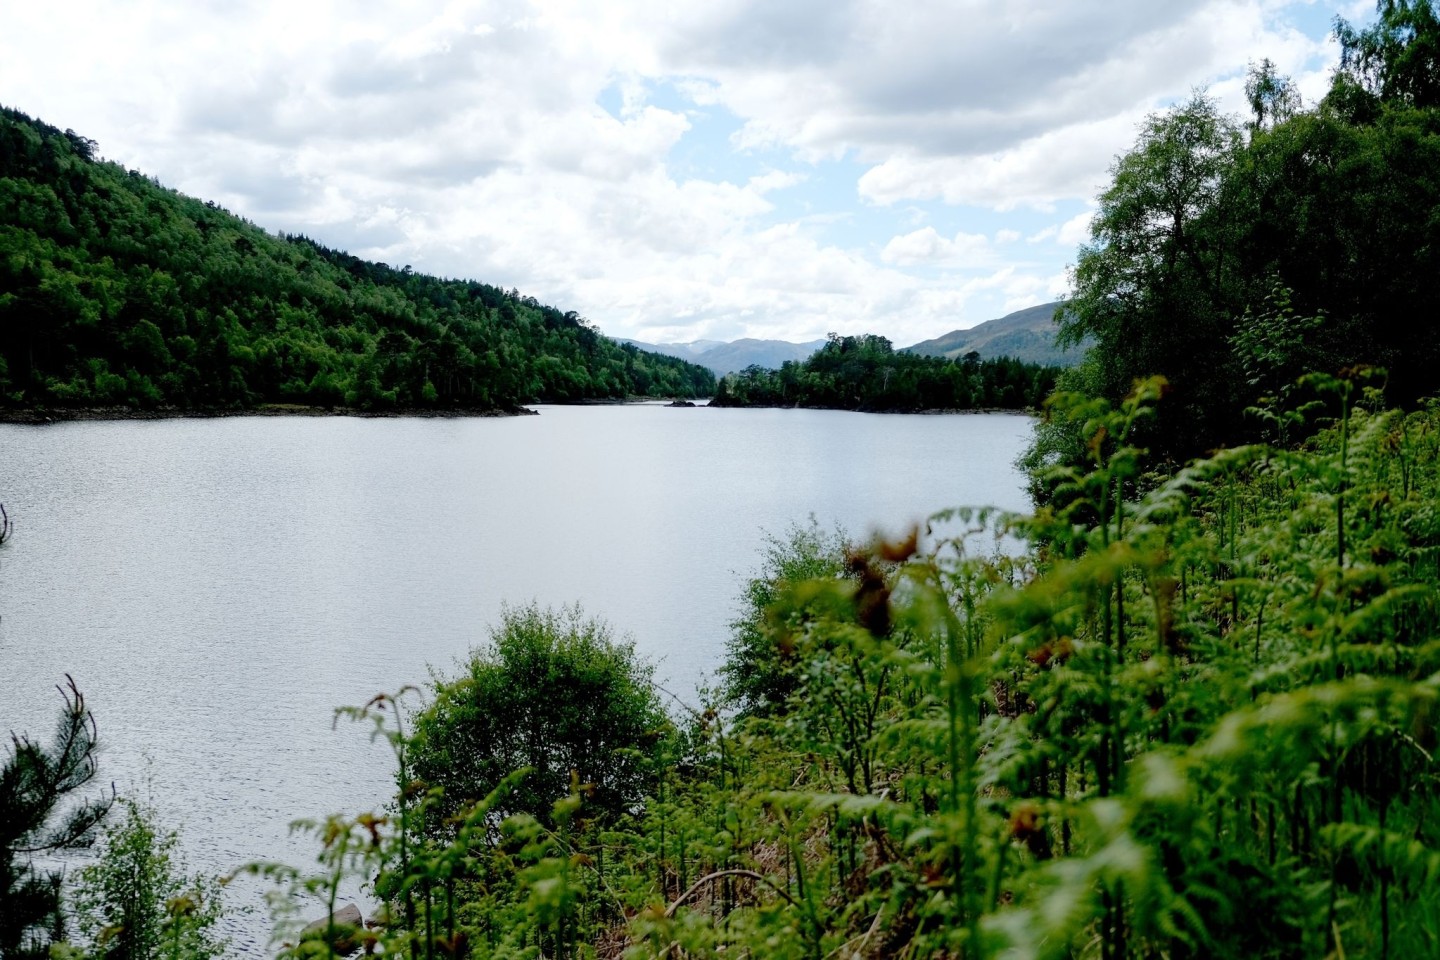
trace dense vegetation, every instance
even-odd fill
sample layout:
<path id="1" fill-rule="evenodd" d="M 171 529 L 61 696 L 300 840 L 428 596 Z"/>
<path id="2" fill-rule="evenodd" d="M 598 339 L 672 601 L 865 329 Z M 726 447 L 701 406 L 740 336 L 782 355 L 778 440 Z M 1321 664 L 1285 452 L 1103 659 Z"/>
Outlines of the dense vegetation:
<path id="1" fill-rule="evenodd" d="M 1362 31 L 1339 22 L 1343 57 L 1327 97 L 1304 110 L 1294 87 L 1267 62 L 1253 69 L 1247 88 L 1253 116 L 1243 123 L 1221 113 L 1203 93 L 1146 122 L 1134 150 L 1118 160 L 1073 274 L 1074 297 L 1061 325 L 1070 342 L 1093 336 L 1089 368 L 1066 383 L 1117 400 L 1141 377 L 1164 374 L 1175 393 L 1146 442 L 1177 461 L 1222 444 L 1258 436 L 1241 412 L 1308 369 L 1335 371 L 1361 363 L 1388 370 L 1387 398 L 1408 405 L 1440 388 L 1440 168 L 1440 29 L 1432 0 L 1380 0 L 1378 21 Z M 1275 292 L 1283 290 L 1290 310 L 1269 313 L 1258 336 L 1244 337 Z"/>
<path id="2" fill-rule="evenodd" d="M 595 751 L 564 789 L 549 775 L 549 808 L 514 802 L 550 748 L 546 737 L 518 735 L 514 774 L 493 765 L 463 786 L 466 805 L 446 806 L 452 786 L 418 778 L 417 753 L 435 749 L 433 717 L 455 719 L 446 701 L 461 695 L 483 712 L 469 677 L 439 681 L 412 737 L 394 725 L 390 697 L 352 714 L 379 719 L 400 753 L 402 789 L 386 817 L 335 818 L 315 826 L 325 851 L 317 874 L 277 873 L 292 904 L 303 891 L 331 891 L 343 876 L 371 876 L 394 898 L 390 924 L 367 935 L 408 956 L 539 957 L 962 957 L 1239 958 L 1432 956 L 1440 942 L 1440 712 L 1440 410 L 1381 412 L 1378 393 L 1352 381 L 1316 378 L 1344 413 L 1301 450 L 1254 446 L 1226 450 L 1129 497 L 1145 461 L 1130 439 L 1155 410 L 1163 384 L 1149 381 L 1119 407 L 1074 394 L 1057 398 L 1051 409 L 1080 428 L 1090 461 L 1058 470 L 1072 494 L 1065 509 L 1014 517 L 962 510 L 934 521 L 954 536 L 857 547 L 809 528 L 777 544 L 747 592 L 720 699 L 681 715 L 646 744 Z M 564 674 L 594 657 L 583 620 L 527 616 L 505 627 L 542 636 L 562 626 L 574 639 L 523 644 L 540 657 L 506 663 L 513 684 Z M 519 733 L 556 716 L 601 706 L 577 696 L 572 703 L 495 708 Z M 617 806 L 589 784 L 622 770 L 645 769 L 645 796 Z M 319 933 L 290 955 L 327 955 Z M 460 736 L 445 741 L 484 757 L 489 746 Z M 1000 533 L 1025 540 L 1027 551 L 997 550 Z"/>
<path id="3" fill-rule="evenodd" d="M 299 236 L 275 237 L 213 205 L 183 196 L 134 171 L 95 158 L 95 143 L 0 107 L 0 407 L 128 406 L 239 409 L 270 403 L 380 410 L 431 409 L 504 410 L 526 402 L 645 396 L 702 396 L 713 390 L 714 376 L 702 367 L 615 344 L 577 316 L 486 284 L 438 278 L 358 259 Z"/>
<path id="4" fill-rule="evenodd" d="M 162 957 L 184 957 L 188 960 L 213 960 L 224 955 L 226 944 L 215 929 L 223 911 L 218 882 L 214 878 L 186 877 L 177 849 L 178 834 L 159 828 L 156 810 L 126 797 L 104 828 L 96 860 L 82 868 L 76 875 L 72 907 L 81 940 L 95 945 L 96 960 L 143 960 Z"/>
<path id="5" fill-rule="evenodd" d="M 895 351 L 887 338 L 873 335 L 843 337 L 832 334 L 822 348 L 803 361 L 787 361 L 776 371 L 753 366 L 721 378 L 710 405 L 715 406 L 790 406 L 886 412 L 927 410 L 1036 409 L 1053 388 L 1059 370 L 1004 357 L 982 360 L 974 352 L 954 360 Z"/>
<path id="6" fill-rule="evenodd" d="M 437 685 L 433 700 L 418 720 L 409 762 L 412 775 L 443 790 L 435 813 L 449 818 L 480 799 L 515 769 L 529 768 L 528 776 L 504 797 L 497 809 L 547 820 L 554 800 L 567 793 L 574 775 L 587 785 L 588 811 L 612 819 L 642 801 L 653 785 L 654 765 L 650 750 L 669 734 L 670 722 L 649 682 L 650 675 L 630 646 L 616 643 L 604 623 L 584 618 L 577 608 L 555 613 L 531 606 L 506 611 L 488 646 L 473 653 L 461 677 Z"/>

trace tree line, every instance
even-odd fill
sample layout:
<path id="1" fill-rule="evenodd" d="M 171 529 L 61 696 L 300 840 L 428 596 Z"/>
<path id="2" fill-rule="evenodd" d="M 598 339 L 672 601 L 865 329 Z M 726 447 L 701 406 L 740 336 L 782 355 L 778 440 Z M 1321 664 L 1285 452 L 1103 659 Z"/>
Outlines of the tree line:
<path id="1" fill-rule="evenodd" d="M 137 172 L 97 159 L 93 141 L 0 107 L 0 371 L 0 406 L 58 408 L 113 405 L 229 409 L 281 404 L 383 410 L 432 409 L 507 410 L 526 402 L 709 395 L 715 378 L 703 367 L 613 343 L 578 315 L 485 283 L 444 279 L 351 256 L 301 236 L 274 236 L 214 205 L 180 194 Z"/>
<path id="2" fill-rule="evenodd" d="M 776 371 L 753 366 L 720 379 L 711 406 L 805 407 L 882 412 L 910 412 L 922 410 L 1037 409 L 1055 385 L 1058 369 L 1004 357 L 983 360 L 974 352 L 954 360 L 894 350 L 889 339 L 876 335 L 846 336 L 831 334 L 822 348 L 803 361 L 787 361 Z"/>
<path id="3" fill-rule="evenodd" d="M 1246 409 L 1278 403 L 1302 373 L 1369 365 L 1387 370 L 1386 397 L 1410 405 L 1440 387 L 1440 84 L 1440 28 L 1432 0 L 1380 0 L 1376 21 L 1360 29 L 1337 19 L 1341 58 L 1324 99 L 1307 108 L 1289 78 L 1279 75 L 1269 60 L 1253 65 L 1246 86 L 1250 117 L 1229 117 L 1203 92 L 1146 121 L 1133 148 L 1118 160 L 1072 275 L 1073 296 L 1062 320 L 1063 340 L 1095 339 L 1086 364 L 1065 379 L 1066 386 L 1118 401 L 1138 378 L 1163 374 L 1174 393 L 1144 442 L 1176 463 L 1216 446 L 1262 436 L 1264 419 L 1246 415 Z"/>

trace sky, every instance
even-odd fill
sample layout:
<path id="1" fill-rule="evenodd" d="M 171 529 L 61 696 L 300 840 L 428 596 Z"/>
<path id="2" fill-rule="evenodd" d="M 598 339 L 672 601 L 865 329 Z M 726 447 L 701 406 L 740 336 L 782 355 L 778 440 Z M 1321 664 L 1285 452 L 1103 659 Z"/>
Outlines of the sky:
<path id="1" fill-rule="evenodd" d="M 1268 56 L 1311 103 L 1323 93 L 1339 53 L 1328 33 L 1337 14 L 1358 24 L 1373 19 L 1374 0 L 984 0 L 458 0 L 454 1 L 0 0 L 0 103 L 98 141 L 98 153 L 187 194 L 217 202 L 271 232 L 300 233 L 356 255 L 443 276 L 481 280 L 580 314 L 607 334 L 657 342 L 758 337 L 804 341 L 837 334 L 878 333 L 903 346 L 1061 297 L 1111 164 L 1133 144 L 1141 120 L 1203 88 L 1227 110 L 1243 114 L 1246 67 Z"/>

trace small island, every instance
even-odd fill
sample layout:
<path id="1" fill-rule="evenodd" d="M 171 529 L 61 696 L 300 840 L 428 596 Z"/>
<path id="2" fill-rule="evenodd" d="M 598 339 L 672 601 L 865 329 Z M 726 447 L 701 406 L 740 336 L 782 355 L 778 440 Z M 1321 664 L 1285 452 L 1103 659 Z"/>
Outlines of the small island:
<path id="1" fill-rule="evenodd" d="M 803 361 L 787 361 L 776 371 L 755 366 L 721 377 L 710 407 L 800 407 L 877 412 L 950 412 L 984 410 L 1037 410 L 1055 386 L 1060 369 L 1005 357 L 982 360 L 974 351 L 955 360 L 895 350 L 888 338 L 872 335 L 843 337 L 832 333 L 822 348 Z"/>

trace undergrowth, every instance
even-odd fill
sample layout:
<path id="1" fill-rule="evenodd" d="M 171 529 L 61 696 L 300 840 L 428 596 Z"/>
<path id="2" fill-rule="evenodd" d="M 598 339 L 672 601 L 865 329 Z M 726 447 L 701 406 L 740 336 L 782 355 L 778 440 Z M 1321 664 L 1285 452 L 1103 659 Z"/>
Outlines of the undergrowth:
<path id="1" fill-rule="evenodd" d="M 316 878 L 271 868 L 293 890 L 333 891 L 341 875 L 361 875 L 389 905 L 389 922 L 359 935 L 387 952 L 416 957 L 844 957 L 1169 958 L 1420 957 L 1440 954 L 1440 804 L 1434 750 L 1440 663 L 1436 586 L 1440 579 L 1440 411 L 1379 412 L 1355 379 L 1312 378 L 1340 412 L 1336 422 L 1299 451 L 1253 446 L 1225 450 L 1167 477 L 1147 476 L 1131 433 L 1153 410 L 1164 384 L 1146 381 L 1120 406 L 1062 394 L 1049 413 L 1085 440 L 1085 466 L 1056 469 L 1051 505 L 1029 517 L 963 509 L 935 518 L 935 529 L 961 532 L 848 550 L 822 579 L 778 582 L 768 611 L 731 655 L 762 649 L 781 701 L 735 714 L 720 700 L 686 713 L 668 739 L 652 793 L 617 816 L 595 816 L 577 778 L 548 817 L 500 815 L 524 772 L 479 788 L 489 796 L 441 820 L 441 792 L 411 777 L 394 700 L 381 697 L 362 711 L 396 747 L 401 785 L 391 811 L 316 825 L 326 851 Z M 324 936 L 290 947 L 292 957 L 331 953 Z M 1000 549 L 1019 536 L 1027 550 Z"/>

